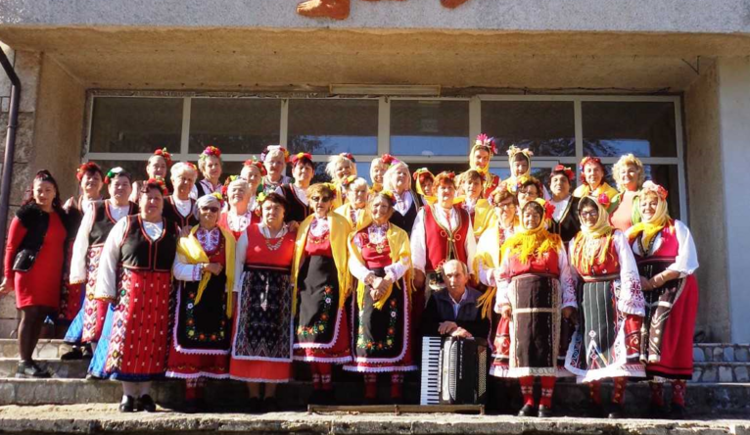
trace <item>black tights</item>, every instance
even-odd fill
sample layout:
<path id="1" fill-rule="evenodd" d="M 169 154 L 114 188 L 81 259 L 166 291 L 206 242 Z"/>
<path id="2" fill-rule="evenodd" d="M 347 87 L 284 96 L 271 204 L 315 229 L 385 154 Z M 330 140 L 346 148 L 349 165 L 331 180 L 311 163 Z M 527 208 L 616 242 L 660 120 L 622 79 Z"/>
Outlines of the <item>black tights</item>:
<path id="1" fill-rule="evenodd" d="M 20 361 L 32 361 L 33 353 L 39 339 L 45 318 L 55 310 L 51 308 L 43 306 L 28 306 L 21 309 L 21 318 L 18 333 L 19 351 Z"/>

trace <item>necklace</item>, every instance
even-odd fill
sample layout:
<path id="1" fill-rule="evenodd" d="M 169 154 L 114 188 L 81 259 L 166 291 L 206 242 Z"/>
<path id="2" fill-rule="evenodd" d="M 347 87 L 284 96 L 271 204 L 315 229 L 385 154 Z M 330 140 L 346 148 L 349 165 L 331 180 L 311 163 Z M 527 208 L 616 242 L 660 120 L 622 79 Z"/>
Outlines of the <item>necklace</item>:
<path id="1" fill-rule="evenodd" d="M 275 251 L 279 249 L 284 241 L 284 237 L 287 233 L 288 229 L 287 225 L 282 226 L 276 235 L 276 237 L 272 237 L 270 230 L 266 225 L 260 224 L 259 228 L 262 235 L 265 243 L 267 247 L 270 251 Z M 274 243 L 270 243 L 269 240 L 278 240 Z"/>

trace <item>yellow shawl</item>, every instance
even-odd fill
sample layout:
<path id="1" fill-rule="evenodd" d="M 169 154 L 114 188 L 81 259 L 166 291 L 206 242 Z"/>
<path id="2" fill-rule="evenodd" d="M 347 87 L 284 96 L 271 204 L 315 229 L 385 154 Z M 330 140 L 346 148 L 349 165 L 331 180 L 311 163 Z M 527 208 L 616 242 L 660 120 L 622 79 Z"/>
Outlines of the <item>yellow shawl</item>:
<path id="1" fill-rule="evenodd" d="M 409 266 L 403 278 L 407 286 L 407 294 L 411 294 L 413 290 L 412 283 L 413 271 L 411 265 L 411 255 L 409 238 L 406 232 L 393 224 L 389 224 L 386 236 L 389 244 L 391 261 L 394 263 L 401 262 Z M 349 239 L 349 253 L 360 261 L 364 266 L 365 262 L 359 249 L 354 243 L 354 238 L 357 233 L 356 231 L 350 234 Z M 357 302 L 360 309 L 363 305 L 366 288 L 364 282 L 359 281 L 357 288 Z M 373 306 L 380 311 L 392 293 L 392 284 L 384 294 Z"/>
<path id="2" fill-rule="evenodd" d="M 353 231 L 358 231 L 365 228 L 371 224 L 372 220 L 371 214 L 369 210 L 366 205 L 363 213 L 359 216 L 357 222 L 352 222 L 350 213 L 352 205 L 348 202 L 335 209 L 334 212 L 345 218 L 349 224 Z"/>
<path id="3" fill-rule="evenodd" d="M 590 188 L 587 184 L 583 184 L 577 187 L 573 193 L 573 197 L 582 198 L 587 196 L 591 196 L 596 199 L 603 193 L 606 194 L 610 201 L 610 204 L 607 208 L 607 213 L 613 213 L 617 206 L 618 191 L 603 181 L 597 189 L 592 192 Z"/>
<path id="4" fill-rule="evenodd" d="M 477 239 L 490 227 L 497 222 L 497 218 L 493 208 L 486 199 L 479 199 L 475 206 L 475 214 L 473 222 L 473 228 L 475 236 Z"/>
<path id="5" fill-rule="evenodd" d="M 232 233 L 218 226 L 224 239 L 225 247 L 225 255 L 226 265 L 225 265 L 227 300 L 227 317 L 232 317 L 232 294 L 235 276 L 235 239 Z M 179 239 L 177 247 L 177 253 L 185 257 L 188 264 L 195 264 L 210 263 L 209 259 L 195 235 L 200 226 L 196 225 L 191 230 L 189 235 Z M 197 294 L 194 304 L 198 305 L 212 275 L 208 270 L 204 270 L 198 287 Z"/>
<path id="6" fill-rule="evenodd" d="M 542 220 L 537 228 L 529 229 L 522 226 L 510 239 L 506 240 L 501 249 L 502 253 L 509 249 L 512 254 L 517 255 L 521 263 L 527 263 L 532 256 L 538 256 L 547 252 L 556 251 L 562 246 L 562 241 L 559 235 L 547 231 L 547 218 L 542 215 Z M 537 202 L 543 203 L 543 200 L 537 198 Z"/>
<path id="7" fill-rule="evenodd" d="M 666 226 L 670 223 L 670 218 L 668 212 L 666 200 L 660 198 L 654 216 L 648 221 L 643 217 L 641 222 L 633 226 L 628 230 L 627 234 L 631 244 L 635 239 L 642 234 L 642 245 L 644 248 L 650 246 L 653 240 L 662 230 Z"/>
<path id="8" fill-rule="evenodd" d="M 594 198 L 593 198 L 598 210 L 598 219 L 594 226 L 589 227 L 581 220 L 581 229 L 574 239 L 573 245 L 571 251 L 570 263 L 579 270 L 588 274 L 595 261 L 600 265 L 606 262 L 610 244 L 614 233 L 614 229 L 609 222 L 610 218 L 605 208 Z M 590 240 L 598 240 L 599 244 L 591 246 Z"/>
<path id="9" fill-rule="evenodd" d="M 352 283 L 352 279 L 348 269 L 348 255 L 347 242 L 351 229 L 348 221 L 337 213 L 329 213 L 328 217 L 328 221 L 330 228 L 330 241 L 335 265 L 338 273 L 339 293 L 339 308 L 343 307 Z M 307 217 L 300 225 L 298 230 L 292 269 L 293 295 L 292 304 L 292 311 L 295 315 L 297 311 L 298 281 L 298 276 L 302 263 L 307 237 L 311 223 L 315 218 L 314 214 Z"/>

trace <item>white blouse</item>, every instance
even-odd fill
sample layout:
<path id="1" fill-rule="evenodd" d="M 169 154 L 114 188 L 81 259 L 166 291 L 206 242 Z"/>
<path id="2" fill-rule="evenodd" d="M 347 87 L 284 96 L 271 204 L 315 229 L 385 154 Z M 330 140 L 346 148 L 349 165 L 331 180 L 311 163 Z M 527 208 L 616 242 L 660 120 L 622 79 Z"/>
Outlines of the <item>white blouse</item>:
<path id="1" fill-rule="evenodd" d="M 86 261 L 88 252 L 90 232 L 92 230 L 95 218 L 95 204 L 92 202 L 88 202 L 74 243 L 71 258 L 71 263 L 69 281 L 75 284 L 82 283 L 87 280 L 87 266 Z M 127 216 L 130 209 L 130 204 L 123 206 L 114 206 L 108 199 L 106 202 L 110 214 L 114 220 L 118 222 L 123 218 Z"/>
<path id="2" fill-rule="evenodd" d="M 193 204 L 191 199 L 183 200 L 179 199 L 176 195 L 172 195 L 172 199 L 176 209 L 179 214 L 183 217 L 188 217 L 193 211 Z"/>
<path id="3" fill-rule="evenodd" d="M 100 299 L 115 299 L 117 292 L 117 283 L 118 261 L 120 250 L 120 246 L 125 237 L 127 229 L 127 220 L 121 219 L 112 229 L 104 245 L 100 260 L 95 291 L 95 298 Z M 154 241 L 158 239 L 162 236 L 164 230 L 163 221 L 156 223 L 143 221 L 143 226 L 146 233 L 149 238 Z"/>
<path id="4" fill-rule="evenodd" d="M 349 246 L 350 252 L 348 263 L 349 268 L 352 275 L 362 282 L 372 271 L 363 264 L 352 251 L 352 246 Z M 408 258 L 403 258 L 400 262 L 390 264 L 384 268 L 387 277 L 393 282 L 401 279 L 409 268 L 410 262 Z M 388 224 L 382 226 L 378 226 L 373 224 L 367 228 L 369 240 L 373 243 L 380 243 L 387 238 L 387 234 Z M 362 246 L 360 238 L 355 236 L 353 239 L 354 244 L 361 252 Z"/>
<path id="5" fill-rule="evenodd" d="M 413 268 L 425 272 L 425 267 L 427 258 L 426 247 L 425 212 L 424 208 L 418 212 L 412 229 L 410 245 L 411 247 Z M 459 225 L 459 214 L 455 208 L 451 208 L 448 217 L 446 211 L 439 207 L 433 207 L 433 215 L 439 224 L 446 228 L 457 229 Z M 467 255 L 467 266 L 470 267 L 473 263 L 476 250 L 476 240 L 473 229 L 469 221 L 467 236 L 465 242 L 465 247 Z"/>
<path id="6" fill-rule="evenodd" d="M 679 272 L 681 278 L 688 275 L 692 275 L 699 266 L 697 253 L 694 241 L 690 231 L 687 226 L 678 220 L 674 220 L 676 236 L 679 245 L 678 252 L 674 262 L 666 269 Z M 637 240 L 633 242 L 632 249 L 635 255 L 649 257 L 660 248 L 662 241 L 661 232 L 655 238 L 650 252 L 645 255 L 641 252 L 640 244 Z"/>
<path id="7" fill-rule="evenodd" d="M 396 203 L 394 206 L 394 210 L 404 216 L 406 215 L 414 202 L 414 199 L 411 192 L 408 190 L 401 194 L 394 192 L 394 196 Z"/>

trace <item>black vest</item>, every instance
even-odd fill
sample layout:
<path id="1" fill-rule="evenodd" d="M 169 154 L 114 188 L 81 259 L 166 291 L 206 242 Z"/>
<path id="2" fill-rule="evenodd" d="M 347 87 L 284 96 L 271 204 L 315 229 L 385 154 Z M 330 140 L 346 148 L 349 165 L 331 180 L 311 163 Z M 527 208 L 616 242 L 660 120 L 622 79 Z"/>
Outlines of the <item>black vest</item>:
<path id="1" fill-rule="evenodd" d="M 549 220 L 550 224 L 549 232 L 559 234 L 562 240 L 566 244 L 575 237 L 580 230 L 580 223 L 578 215 L 578 209 L 580 198 L 571 197 L 566 210 L 563 214 L 559 223 L 552 219 Z"/>
<path id="2" fill-rule="evenodd" d="M 127 216 L 127 229 L 120 247 L 121 261 L 122 267 L 129 269 L 159 272 L 170 272 L 176 255 L 176 246 L 179 234 L 177 226 L 172 222 L 163 219 L 164 230 L 161 238 L 153 241 L 147 236 L 139 215 Z"/>
<path id="3" fill-rule="evenodd" d="M 183 217 L 179 212 L 175 204 L 172 196 L 171 195 L 165 199 L 163 211 L 163 217 L 175 223 L 181 228 L 187 225 L 191 227 L 199 223 L 193 212 L 195 208 L 195 200 L 191 198 L 191 211 L 187 217 Z"/>
<path id="4" fill-rule="evenodd" d="M 117 223 L 111 215 L 108 206 L 108 201 L 104 200 L 94 202 L 94 221 L 89 236 L 89 247 L 104 245 L 105 241 L 113 227 Z M 137 206 L 135 203 L 129 202 L 130 209 L 127 214 L 130 215 L 137 213 Z"/>
<path id="5" fill-rule="evenodd" d="M 401 215 L 398 211 L 394 210 L 392 215 L 390 219 L 390 222 L 402 229 L 410 236 L 411 236 L 412 229 L 418 213 L 419 205 L 417 201 L 417 194 L 411 193 L 413 201 L 411 206 L 405 215 Z"/>
<path id="6" fill-rule="evenodd" d="M 284 197 L 289 207 L 286 211 L 284 221 L 287 223 L 292 221 L 301 222 L 310 214 L 310 210 L 308 206 L 302 203 L 295 193 L 292 184 L 285 184 L 281 186 Z"/>

